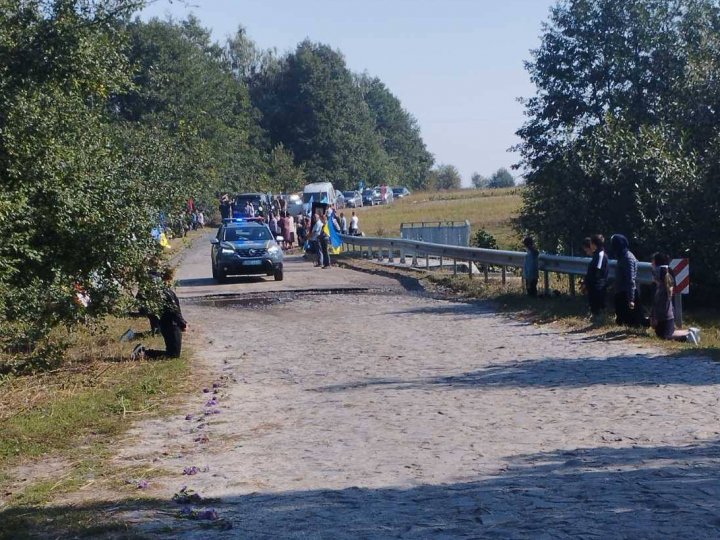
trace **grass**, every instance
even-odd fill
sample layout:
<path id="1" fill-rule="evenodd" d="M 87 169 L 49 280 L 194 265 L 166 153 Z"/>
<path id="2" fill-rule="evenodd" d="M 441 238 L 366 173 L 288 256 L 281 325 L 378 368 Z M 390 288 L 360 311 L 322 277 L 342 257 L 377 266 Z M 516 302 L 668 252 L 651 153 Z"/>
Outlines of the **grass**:
<path id="1" fill-rule="evenodd" d="M 443 192 L 419 192 L 397 200 L 392 205 L 357 208 L 356 212 L 359 218 L 360 229 L 368 236 L 400 237 L 400 223 L 407 222 L 454 221 L 470 221 L 473 236 L 478 229 L 483 228 L 495 237 L 501 249 L 517 249 L 520 245 L 520 239 L 512 227 L 512 219 L 518 215 L 521 207 L 521 188 L 509 188 L 507 189 L 467 189 Z M 353 210 L 346 210 L 347 214 Z"/>

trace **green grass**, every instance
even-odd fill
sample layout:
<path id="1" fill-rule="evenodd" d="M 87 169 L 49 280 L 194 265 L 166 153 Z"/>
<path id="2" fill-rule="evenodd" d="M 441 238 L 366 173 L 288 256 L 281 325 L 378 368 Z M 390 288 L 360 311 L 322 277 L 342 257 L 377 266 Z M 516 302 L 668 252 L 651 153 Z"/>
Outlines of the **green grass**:
<path id="1" fill-rule="evenodd" d="M 512 227 L 512 221 L 519 213 L 521 205 L 521 188 L 503 189 L 485 190 L 468 189 L 444 192 L 419 192 L 405 198 L 396 200 L 393 204 L 386 206 L 363 207 L 356 210 L 359 219 L 360 229 L 368 236 L 400 237 L 400 224 L 404 222 L 457 221 L 470 221 L 473 236 L 478 229 L 483 228 L 495 237 L 501 249 L 517 249 L 520 245 L 520 239 Z M 344 210 L 348 216 L 352 210 Z"/>

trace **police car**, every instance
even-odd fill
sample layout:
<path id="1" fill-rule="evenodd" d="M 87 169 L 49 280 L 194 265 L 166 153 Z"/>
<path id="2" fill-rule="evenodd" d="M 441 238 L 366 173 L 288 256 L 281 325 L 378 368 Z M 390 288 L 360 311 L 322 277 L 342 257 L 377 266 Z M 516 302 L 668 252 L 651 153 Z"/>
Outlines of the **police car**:
<path id="1" fill-rule="evenodd" d="M 211 240 L 211 261 L 213 278 L 222 284 L 229 275 L 262 275 L 273 276 L 276 281 L 283 281 L 283 252 L 267 226 L 262 222 L 239 219 L 230 219 L 225 221 L 219 229 L 215 238 Z"/>

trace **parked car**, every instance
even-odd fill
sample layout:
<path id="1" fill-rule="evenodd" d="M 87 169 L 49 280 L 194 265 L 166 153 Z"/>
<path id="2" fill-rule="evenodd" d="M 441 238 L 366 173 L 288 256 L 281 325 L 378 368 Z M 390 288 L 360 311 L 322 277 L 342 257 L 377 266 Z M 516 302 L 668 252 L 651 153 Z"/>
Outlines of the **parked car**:
<path id="1" fill-rule="evenodd" d="M 346 191 L 342 193 L 345 197 L 346 207 L 351 208 L 357 208 L 363 206 L 363 198 L 359 191 Z"/>
<path id="2" fill-rule="evenodd" d="M 262 275 L 273 276 L 276 281 L 283 281 L 283 252 L 267 225 L 259 222 L 236 219 L 223 224 L 218 230 L 216 237 L 211 240 L 211 261 L 213 278 L 222 284 L 228 275 Z"/>
<path id="3" fill-rule="evenodd" d="M 335 206 L 336 209 L 344 209 L 346 206 L 346 200 L 343 193 L 339 191 L 336 191 Z"/>
<path id="4" fill-rule="evenodd" d="M 392 188 L 393 196 L 396 198 L 402 198 L 407 196 L 411 194 L 411 192 L 405 187 L 401 186 L 397 186 Z"/>
<path id="5" fill-rule="evenodd" d="M 373 199 L 373 204 L 378 204 L 382 205 L 391 204 L 394 199 L 392 189 L 387 186 L 376 186 L 373 190 L 372 201 Z"/>
<path id="6" fill-rule="evenodd" d="M 367 189 L 363 190 L 362 195 L 362 199 L 363 205 L 366 205 L 370 206 L 374 205 L 373 198 L 374 189 Z"/>

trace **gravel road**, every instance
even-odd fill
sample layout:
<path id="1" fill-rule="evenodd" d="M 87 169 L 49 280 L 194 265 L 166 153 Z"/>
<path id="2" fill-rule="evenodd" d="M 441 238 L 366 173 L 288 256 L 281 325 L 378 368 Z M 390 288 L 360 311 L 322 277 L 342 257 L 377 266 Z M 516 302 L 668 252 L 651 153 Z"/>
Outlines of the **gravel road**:
<path id="1" fill-rule="evenodd" d="M 156 501 L 166 501 L 184 485 L 211 500 L 193 505 L 198 510 L 213 508 L 221 519 L 208 522 L 176 518 L 166 505 L 145 504 L 123 515 L 151 536 L 174 538 L 706 538 L 717 537 L 720 526 L 720 365 L 707 359 L 670 357 L 632 341 L 600 342 L 590 336 L 509 320 L 493 313 L 486 305 L 431 298 L 405 289 L 394 280 L 341 269 L 319 270 L 298 258 L 288 260 L 285 282 L 242 280 L 218 287 L 209 281 L 209 247 L 200 243 L 187 254 L 179 273 L 185 316 L 193 327 L 187 341 L 196 352 L 198 367 L 218 383 L 205 394 L 200 383 L 179 416 L 143 422 L 130 434 L 117 460 L 170 472 L 152 480 L 147 492 Z M 207 298 L 208 293 L 264 293 L 250 298 Z M 184 468 L 198 466 L 197 474 L 183 475 Z"/>

